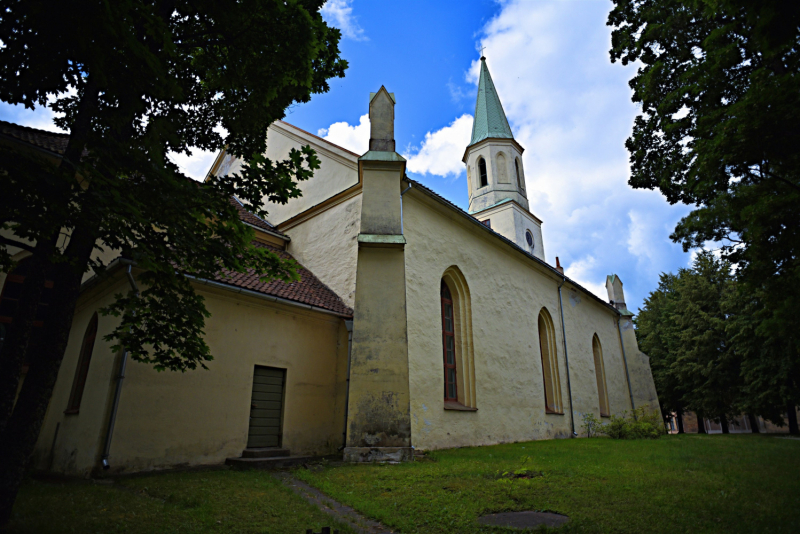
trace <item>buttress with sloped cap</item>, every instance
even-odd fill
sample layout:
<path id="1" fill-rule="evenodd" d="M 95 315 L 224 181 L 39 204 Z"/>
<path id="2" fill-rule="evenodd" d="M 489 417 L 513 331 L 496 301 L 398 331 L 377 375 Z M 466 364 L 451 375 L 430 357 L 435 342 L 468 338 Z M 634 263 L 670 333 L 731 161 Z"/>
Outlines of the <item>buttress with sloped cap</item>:
<path id="1" fill-rule="evenodd" d="M 470 146 L 487 138 L 514 138 L 487 66 L 485 57 L 481 57 L 481 67 L 479 85 Z"/>

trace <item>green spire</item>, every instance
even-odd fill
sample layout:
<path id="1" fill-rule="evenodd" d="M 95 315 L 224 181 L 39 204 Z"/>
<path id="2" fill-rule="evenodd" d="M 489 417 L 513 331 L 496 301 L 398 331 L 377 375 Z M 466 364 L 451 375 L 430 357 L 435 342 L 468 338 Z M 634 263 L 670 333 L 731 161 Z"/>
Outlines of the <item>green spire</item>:
<path id="1" fill-rule="evenodd" d="M 478 92 L 470 146 L 487 138 L 507 138 L 514 139 L 503 109 L 498 95 L 486 64 L 485 57 L 481 57 L 481 68 Z"/>

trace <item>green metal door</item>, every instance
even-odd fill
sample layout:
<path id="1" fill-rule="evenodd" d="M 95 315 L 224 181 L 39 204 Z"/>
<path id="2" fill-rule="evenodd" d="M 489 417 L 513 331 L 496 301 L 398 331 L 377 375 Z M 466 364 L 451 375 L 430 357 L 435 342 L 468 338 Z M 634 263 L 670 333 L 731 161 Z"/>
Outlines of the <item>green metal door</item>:
<path id="1" fill-rule="evenodd" d="M 254 374 L 247 448 L 276 447 L 281 446 L 282 424 L 282 406 L 284 394 L 285 376 L 285 370 L 266 367 L 256 366 Z"/>

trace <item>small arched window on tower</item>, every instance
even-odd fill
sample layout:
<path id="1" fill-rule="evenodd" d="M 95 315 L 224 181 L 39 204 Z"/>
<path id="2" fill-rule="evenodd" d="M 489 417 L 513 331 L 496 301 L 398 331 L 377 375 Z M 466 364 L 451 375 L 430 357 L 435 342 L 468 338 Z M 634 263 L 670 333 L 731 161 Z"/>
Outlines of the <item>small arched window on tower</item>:
<path id="1" fill-rule="evenodd" d="M 599 400 L 600 415 L 606 417 L 610 416 L 610 411 L 606 379 L 604 370 L 604 366 L 602 348 L 600 341 L 596 333 L 592 340 L 592 344 L 594 359 Z"/>
<path id="2" fill-rule="evenodd" d="M 526 230 L 525 238 L 530 251 L 533 251 L 535 247 L 535 243 L 534 241 L 532 232 L 530 230 Z"/>
<path id="3" fill-rule="evenodd" d="M 514 162 L 515 166 L 515 170 L 516 178 L 518 185 L 519 189 L 524 189 L 522 177 L 520 170 L 520 165 L 519 158 L 515 158 Z"/>
<path id="4" fill-rule="evenodd" d="M 85 387 L 90 363 L 97 333 L 98 321 L 97 313 L 94 313 L 89 323 L 85 332 L 73 384 L 68 403 L 68 407 L 65 413 L 72 414 L 78 413 Z"/>
<path id="5" fill-rule="evenodd" d="M 481 157 L 478 162 L 479 174 L 479 187 L 486 187 L 488 184 L 487 170 L 486 163 L 485 159 Z"/>
<path id="6" fill-rule="evenodd" d="M 507 167 L 506 158 L 503 153 L 499 153 L 496 158 L 497 178 L 497 183 L 510 183 Z"/>

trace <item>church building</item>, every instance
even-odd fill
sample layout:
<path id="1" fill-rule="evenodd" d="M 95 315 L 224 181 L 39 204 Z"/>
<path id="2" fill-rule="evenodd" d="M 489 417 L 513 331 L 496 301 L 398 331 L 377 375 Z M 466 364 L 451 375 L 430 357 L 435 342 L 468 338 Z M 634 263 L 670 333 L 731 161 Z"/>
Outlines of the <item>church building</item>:
<path id="1" fill-rule="evenodd" d="M 645 406 L 660 409 L 647 357 L 639 351 L 619 276 L 607 277 L 608 300 L 601 299 L 564 275 L 562 267 L 546 263 L 541 220 L 530 210 L 529 199 L 537 193 L 526 186 L 522 147 L 514 138 L 483 57 L 471 140 L 464 152 L 470 210 L 466 212 L 405 174 L 406 162 L 394 147 L 395 96 L 382 87 L 368 99 L 371 130 L 368 153 L 356 154 L 284 122 L 278 121 L 269 128 L 267 158 L 284 160 L 292 148 L 311 145 L 322 166 L 301 188 L 304 194 L 284 205 L 268 204 L 268 221 L 240 209 L 242 220 L 254 229 L 256 242 L 300 263 L 302 281 L 260 283 L 256 274 L 193 281 L 211 313 L 204 330 L 214 358 L 206 369 L 182 373 L 156 372 L 148 365 L 128 361 L 102 338 L 114 328 L 115 317 L 98 316 L 97 311 L 136 282 L 137 268 L 110 257 L 110 274 L 101 279 L 86 277 L 70 340 L 35 455 L 35 468 L 84 476 L 105 467 L 116 473 L 205 464 L 264 465 L 306 456 L 340 454 L 348 461 L 410 461 L 415 451 L 578 436 L 584 413 L 604 418 Z M 2 142 L 44 142 L 57 157 L 57 134 L 3 126 Z M 222 150 L 209 173 L 220 175 L 238 171 L 242 162 Z M 19 277 L 0 275 L 5 295 Z"/>

